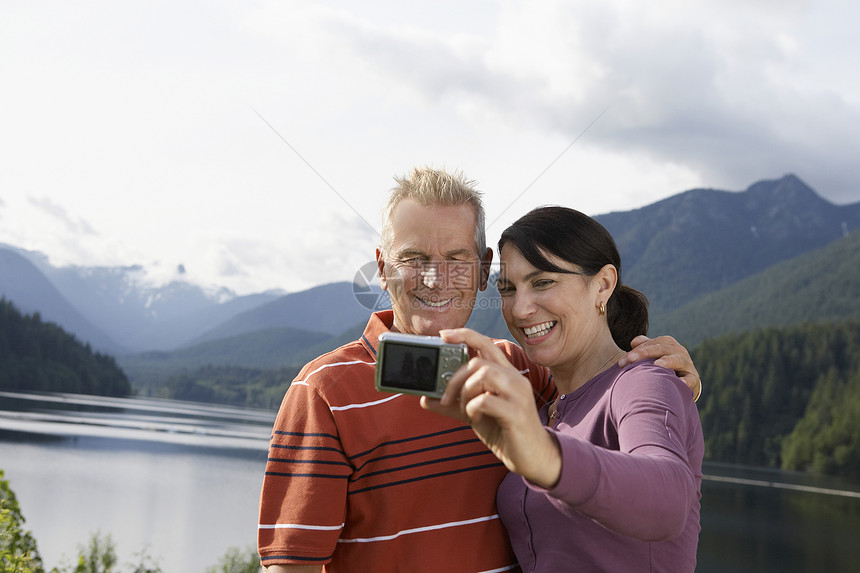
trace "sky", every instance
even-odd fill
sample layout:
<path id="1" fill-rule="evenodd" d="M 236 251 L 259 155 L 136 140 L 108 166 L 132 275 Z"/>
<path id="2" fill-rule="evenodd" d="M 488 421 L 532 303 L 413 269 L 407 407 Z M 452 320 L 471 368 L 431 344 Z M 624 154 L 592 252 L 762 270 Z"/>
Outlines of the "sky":
<path id="1" fill-rule="evenodd" d="M 606 0 L 536 1 L 258 1 L 1 1 L 0 6 L 0 242 L 44 254 L 54 266 L 144 266 L 147 281 L 157 284 L 178 278 L 208 287 L 223 286 L 241 295 L 275 289 L 291 292 L 353 277 L 372 259 L 379 238 L 380 210 L 395 177 L 420 164 L 464 172 L 485 195 L 490 244 L 518 217 L 537 205 L 563 204 L 593 215 L 638 208 L 695 187 L 742 191 L 755 182 L 794 173 L 833 204 L 860 202 L 860 38 L 855 32 L 860 4 L 849 0 L 726 0 L 715 2 Z"/>

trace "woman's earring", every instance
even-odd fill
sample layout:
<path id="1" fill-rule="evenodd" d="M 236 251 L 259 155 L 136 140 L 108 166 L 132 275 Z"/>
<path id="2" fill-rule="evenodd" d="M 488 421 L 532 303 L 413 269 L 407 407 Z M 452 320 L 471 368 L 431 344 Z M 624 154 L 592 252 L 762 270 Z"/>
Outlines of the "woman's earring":
<path id="1" fill-rule="evenodd" d="M 601 302 L 599 306 L 599 314 L 601 315 L 605 315 L 606 313 L 606 308 L 605 303 Z"/>

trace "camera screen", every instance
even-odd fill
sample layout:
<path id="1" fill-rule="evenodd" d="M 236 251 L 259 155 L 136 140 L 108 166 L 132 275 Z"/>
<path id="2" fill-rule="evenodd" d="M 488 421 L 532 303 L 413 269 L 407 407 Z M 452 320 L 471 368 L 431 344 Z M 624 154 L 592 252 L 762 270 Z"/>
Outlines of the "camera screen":
<path id="1" fill-rule="evenodd" d="M 436 387 L 436 378 L 439 355 L 439 347 L 414 346 L 406 344 L 389 343 L 386 347 L 382 375 L 382 384 L 391 387 L 432 392 Z"/>

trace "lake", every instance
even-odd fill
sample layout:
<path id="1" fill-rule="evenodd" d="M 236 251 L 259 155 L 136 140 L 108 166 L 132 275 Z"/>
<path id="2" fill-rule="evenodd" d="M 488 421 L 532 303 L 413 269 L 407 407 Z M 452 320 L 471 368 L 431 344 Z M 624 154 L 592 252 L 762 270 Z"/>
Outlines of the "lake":
<path id="1" fill-rule="evenodd" d="M 29 530 L 33 532 L 47 568 L 70 562 L 92 533 L 112 534 L 121 565 L 128 563 L 144 548 L 166 572 L 202 573 L 232 547 L 251 547 L 255 544 L 258 496 L 266 459 L 266 447 L 275 413 L 151 399 L 117 399 L 69 395 L 25 395 L 0 392 L 0 465 L 17 496 Z M 860 484 L 844 479 L 707 463 L 704 483 L 698 572 L 754 571 L 805 572 L 860 570 Z"/>
<path id="2" fill-rule="evenodd" d="M 228 548 L 252 546 L 256 543 L 257 505 L 274 413 L 156 400 L 123 400 L 73 395 L 28 396 L 0 393 L 0 465 L 18 498 L 26 524 L 36 537 L 45 566 L 52 567 L 71 560 L 93 532 L 111 533 L 122 565 L 145 548 L 167 572 L 203 572 L 208 566 L 215 565 Z"/>

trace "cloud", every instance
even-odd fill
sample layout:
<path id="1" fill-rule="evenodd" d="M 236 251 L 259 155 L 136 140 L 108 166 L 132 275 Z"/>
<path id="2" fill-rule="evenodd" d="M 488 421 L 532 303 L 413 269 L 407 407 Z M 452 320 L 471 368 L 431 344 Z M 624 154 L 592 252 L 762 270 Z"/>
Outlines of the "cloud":
<path id="1" fill-rule="evenodd" d="M 502 121 L 519 129 L 541 128 L 571 140 L 603 110 L 608 110 L 582 144 L 693 168 L 711 186 L 741 189 L 756 180 L 795 171 L 825 195 L 840 202 L 856 197 L 860 167 L 852 150 L 860 120 L 857 85 L 846 85 L 837 73 L 821 78 L 818 61 L 809 59 L 817 46 L 826 41 L 827 31 L 813 22 L 835 3 L 777 2 L 747 3 L 731 1 L 708 7 L 667 0 L 657 5 L 620 2 L 502 3 L 495 28 L 484 35 L 441 35 L 404 26 L 386 26 L 351 17 L 330 17 L 324 28 L 346 46 L 342 56 L 379 76 L 388 86 L 428 105 L 451 99 L 466 120 Z"/>
<path id="2" fill-rule="evenodd" d="M 309 216 L 303 212 L 283 213 L 280 218 L 280 231 L 263 235 L 248 232 L 240 227 L 230 230 L 190 229 L 182 246 L 170 253 L 184 264 L 186 280 L 200 284 L 225 286 L 241 294 L 268 289 L 282 289 L 288 291 L 297 291 L 321 284 L 352 279 L 357 269 L 373 257 L 378 238 L 376 231 L 344 207 L 319 212 Z M 154 276 L 157 267 L 165 271 L 176 268 L 173 261 L 146 264 Z"/>
<path id="3" fill-rule="evenodd" d="M 97 236 L 98 234 L 90 225 L 86 220 L 68 215 L 67 210 L 47 197 L 43 197 L 39 198 L 28 197 L 29 203 L 39 211 L 47 215 L 62 225 L 66 231 L 74 235 L 83 236 Z"/>
<path id="4" fill-rule="evenodd" d="M 165 278 L 185 263 L 188 280 L 204 283 L 223 281 L 242 292 L 280 286 L 292 291 L 313 281 L 346 279 L 372 257 L 381 206 L 393 175 L 421 163 L 461 169 L 487 193 L 488 239 L 535 204 L 566 203 L 593 214 L 638 207 L 696 186 L 741 190 L 755 181 L 794 172 L 823 195 L 836 202 L 857 201 L 860 182 L 856 135 L 860 130 L 860 75 L 854 73 L 858 4 L 835 0 L 768 0 L 683 3 L 679 0 L 563 0 L 457 3 L 458 18 L 450 18 L 450 5 L 370 1 L 212 3 L 89 3 L 82 7 L 53 1 L 50 9 L 17 2 L 0 17 L 0 47 L 13 56 L 0 59 L 0 75 L 7 79 L 6 106 L 0 109 L 0 153 L 3 157 L 0 239 L 76 264 L 157 264 Z M 600 119 L 568 150 L 568 146 L 599 115 Z M 261 113 L 289 147 L 253 111 Z"/>
<path id="5" fill-rule="evenodd" d="M 588 139 L 617 152 L 635 153 L 692 166 L 710 186 L 728 185 L 739 189 L 758 179 L 795 172 L 813 182 L 820 191 L 837 200 L 856 197 L 860 166 L 850 152 L 860 120 L 860 109 L 827 84 L 797 83 L 797 76 L 809 75 L 815 66 L 800 56 L 817 37 L 809 38 L 805 23 L 811 9 L 807 3 L 764 4 L 749 6 L 731 2 L 717 9 L 671 2 L 672 10 L 656 9 L 644 4 L 601 3 L 603 14 L 590 14 L 589 26 L 579 26 L 576 54 L 561 72 L 562 77 L 582 78 L 580 89 L 558 90 L 534 106 L 545 123 L 574 133 L 590 110 L 609 105 L 609 110 Z M 575 15 L 565 14 L 544 21 L 560 28 L 545 35 L 551 38 L 561 38 L 561 30 Z M 565 57 L 550 59 L 556 69 Z M 577 65 L 584 58 L 589 66 Z"/>

